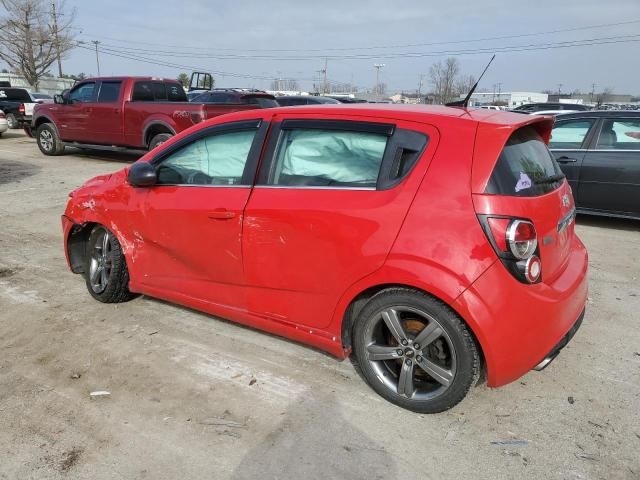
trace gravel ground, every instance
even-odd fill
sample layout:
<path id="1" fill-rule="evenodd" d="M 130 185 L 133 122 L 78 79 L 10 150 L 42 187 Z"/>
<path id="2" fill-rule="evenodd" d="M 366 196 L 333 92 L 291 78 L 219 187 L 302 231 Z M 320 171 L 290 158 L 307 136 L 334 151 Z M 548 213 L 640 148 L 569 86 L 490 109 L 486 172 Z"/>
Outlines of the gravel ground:
<path id="1" fill-rule="evenodd" d="M 41 156 L 33 140 L 13 131 L 0 138 L 0 479 L 174 479 L 178 478 L 249 479 L 377 479 L 397 477 L 427 479 L 460 478 L 489 479 L 640 479 L 640 330 L 637 324 L 640 307 L 640 222 L 579 217 L 577 230 L 591 252 L 590 300 L 583 326 L 571 343 L 544 372 L 533 372 L 500 390 L 477 386 L 463 403 L 443 414 L 428 416 L 403 411 L 377 397 L 359 378 L 352 366 L 300 345 L 144 296 L 121 305 L 103 305 L 91 299 L 81 278 L 68 272 L 62 249 L 60 222 L 68 192 L 93 176 L 122 168 L 135 157 L 118 154 L 72 152 L 57 158 Z M 109 390 L 110 396 L 90 399 L 90 391 Z"/>

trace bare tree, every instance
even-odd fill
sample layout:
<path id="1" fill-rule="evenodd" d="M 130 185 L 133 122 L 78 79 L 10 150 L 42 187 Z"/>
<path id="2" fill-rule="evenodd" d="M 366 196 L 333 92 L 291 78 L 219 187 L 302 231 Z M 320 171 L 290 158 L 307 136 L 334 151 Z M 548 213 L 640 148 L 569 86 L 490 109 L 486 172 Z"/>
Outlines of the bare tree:
<path id="1" fill-rule="evenodd" d="M 297 80 L 289 78 L 278 78 L 271 81 L 271 90 L 276 91 L 299 91 L 299 85 Z"/>
<path id="2" fill-rule="evenodd" d="M 65 56 L 75 45 L 72 32 L 75 11 L 66 8 L 64 0 L 56 2 L 55 7 L 45 0 L 0 0 L 0 5 L 5 11 L 0 13 L 0 59 L 7 63 L 16 73 L 23 75 L 32 88 L 38 89 L 39 81 L 56 60 Z"/>
<path id="3" fill-rule="evenodd" d="M 429 75 L 434 88 L 434 94 L 437 102 L 443 104 L 452 99 L 455 95 L 455 81 L 459 71 L 459 64 L 456 58 L 450 57 L 443 62 L 439 61 L 430 66 Z"/>
<path id="4" fill-rule="evenodd" d="M 455 85 L 455 93 L 458 95 L 466 95 L 471 89 L 476 82 L 475 76 L 469 75 L 462 75 L 456 80 Z"/>

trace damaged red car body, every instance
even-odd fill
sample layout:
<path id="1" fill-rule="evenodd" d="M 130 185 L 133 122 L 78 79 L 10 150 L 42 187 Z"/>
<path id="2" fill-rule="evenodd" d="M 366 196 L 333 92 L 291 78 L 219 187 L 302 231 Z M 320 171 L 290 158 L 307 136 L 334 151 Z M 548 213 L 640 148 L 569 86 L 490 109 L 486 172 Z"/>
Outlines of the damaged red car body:
<path id="1" fill-rule="evenodd" d="M 409 410 L 429 413 L 443 411 L 461 401 L 484 369 L 489 386 L 497 387 L 512 382 L 536 366 L 544 367 L 572 337 L 583 318 L 587 294 L 587 251 L 573 230 L 575 210 L 570 188 L 546 147 L 552 123 L 551 118 L 462 108 L 367 105 L 339 105 L 255 110 L 221 116 L 185 131 L 118 172 L 94 178 L 72 193 L 62 220 L 66 255 L 72 272 L 84 274 L 90 294 L 102 302 L 124 301 L 139 293 L 164 299 L 314 346 L 343 359 L 352 352 L 367 382 L 383 397 Z"/>

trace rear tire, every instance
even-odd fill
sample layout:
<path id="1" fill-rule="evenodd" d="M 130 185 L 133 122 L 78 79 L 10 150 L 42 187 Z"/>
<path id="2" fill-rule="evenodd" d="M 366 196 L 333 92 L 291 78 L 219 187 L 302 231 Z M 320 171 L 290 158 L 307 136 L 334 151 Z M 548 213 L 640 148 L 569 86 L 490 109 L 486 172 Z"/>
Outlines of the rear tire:
<path id="1" fill-rule="evenodd" d="M 36 139 L 39 149 L 44 155 L 51 156 L 55 156 L 63 154 L 65 149 L 65 146 L 58 134 L 57 130 L 53 124 L 49 123 L 44 123 L 39 126 L 36 131 Z"/>
<path id="2" fill-rule="evenodd" d="M 126 302 L 136 296 L 128 290 L 129 276 L 125 258 L 117 238 L 103 226 L 99 225 L 94 227 L 89 237 L 86 248 L 84 275 L 89 293 L 97 300 L 104 303 L 117 303 Z"/>
<path id="3" fill-rule="evenodd" d="M 384 398 L 398 406 L 419 413 L 438 413 L 454 407 L 465 397 L 472 386 L 476 384 L 480 373 L 480 351 L 471 332 L 462 320 L 444 303 L 422 292 L 406 288 L 392 288 L 375 295 L 363 308 L 354 324 L 353 339 L 355 360 L 362 375 L 371 388 Z"/>
<path id="4" fill-rule="evenodd" d="M 14 114 L 11 113 L 6 115 L 6 119 L 8 124 L 9 129 L 17 129 L 20 127 L 20 123 L 17 119 Z"/>
<path id="5" fill-rule="evenodd" d="M 158 134 L 154 136 L 149 144 L 149 150 L 152 150 L 163 143 L 170 139 L 173 135 L 165 133 L 161 133 L 163 134 Z"/>

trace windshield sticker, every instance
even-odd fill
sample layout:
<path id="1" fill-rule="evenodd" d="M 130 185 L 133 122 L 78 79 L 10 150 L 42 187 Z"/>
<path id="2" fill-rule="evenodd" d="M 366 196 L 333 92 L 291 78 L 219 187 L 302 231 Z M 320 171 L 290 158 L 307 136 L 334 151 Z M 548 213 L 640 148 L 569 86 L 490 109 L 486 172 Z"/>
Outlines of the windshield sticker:
<path id="1" fill-rule="evenodd" d="M 532 182 L 528 175 L 524 172 L 520 172 L 520 177 L 515 187 L 515 192 L 519 192 L 520 191 L 531 187 L 532 186 Z"/>

